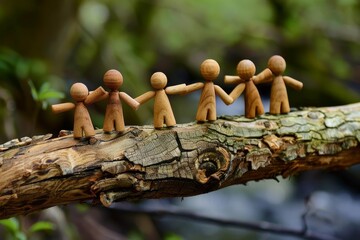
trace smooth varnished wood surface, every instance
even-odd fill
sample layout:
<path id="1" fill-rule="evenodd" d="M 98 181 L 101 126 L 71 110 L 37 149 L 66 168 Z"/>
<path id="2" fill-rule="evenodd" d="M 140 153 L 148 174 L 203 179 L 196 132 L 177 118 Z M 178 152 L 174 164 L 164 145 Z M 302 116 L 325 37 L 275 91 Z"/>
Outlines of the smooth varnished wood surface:
<path id="1" fill-rule="evenodd" d="M 278 55 L 274 55 L 269 59 L 268 63 L 268 67 L 269 71 L 265 70 L 263 72 L 264 74 L 257 77 L 258 83 L 262 82 L 266 82 L 268 81 L 272 82 L 270 100 L 270 108 L 269 112 L 272 114 L 277 114 L 288 113 L 290 110 L 290 106 L 286 86 L 287 85 L 297 90 L 301 90 L 303 86 L 301 82 L 291 77 L 283 76 L 283 74 L 286 68 L 286 64 L 285 59 Z M 271 78 L 267 72 L 271 71 L 273 76 Z"/>
<path id="2" fill-rule="evenodd" d="M 110 90 L 106 93 L 107 103 L 103 126 L 103 130 L 108 133 L 114 130 L 118 132 L 123 132 L 125 129 L 125 124 L 122 105 L 122 101 L 123 101 L 135 110 L 139 107 L 140 103 L 139 103 L 134 99 L 124 92 L 120 92 L 119 89 L 123 84 L 123 77 L 121 73 L 115 69 L 111 69 L 104 74 L 103 81 L 105 85 Z"/>
<path id="3" fill-rule="evenodd" d="M 196 115 L 196 120 L 200 122 L 210 121 L 214 121 L 217 117 L 216 112 L 216 96 L 215 92 L 214 83 L 210 81 L 206 82 L 205 82 L 202 90 L 200 98 Z"/>
<path id="4" fill-rule="evenodd" d="M 51 106 L 52 112 L 56 114 L 64 112 L 69 111 L 75 108 L 75 104 L 73 103 L 62 103 L 58 104 L 55 104 Z"/>
<path id="5" fill-rule="evenodd" d="M 83 83 L 74 83 L 70 89 L 70 95 L 76 102 L 75 104 L 71 103 L 64 103 L 60 104 L 52 105 L 52 111 L 55 113 L 59 113 L 67 111 L 74 109 L 74 125 L 73 132 L 74 130 L 73 136 L 74 138 L 91 137 L 95 135 L 94 128 L 88 111 L 85 105 L 86 100 L 90 97 L 88 89 Z M 100 88 L 100 91 L 95 91 L 91 94 L 94 95 L 100 93 L 104 93 Z"/>
<path id="6" fill-rule="evenodd" d="M 245 105 L 245 116 L 248 118 L 255 118 L 256 116 L 264 114 L 264 110 L 260 95 L 253 81 L 253 78 L 256 71 L 256 68 L 253 62 L 247 59 L 246 59 L 239 62 L 236 69 L 238 76 L 239 81 L 234 81 L 235 78 L 231 77 L 225 77 L 225 83 L 231 83 L 235 82 L 238 84 L 233 90 L 230 95 L 234 102 L 245 90 L 245 97 L 244 95 Z"/>
<path id="7" fill-rule="evenodd" d="M 200 72 L 205 81 L 204 83 L 195 83 L 187 86 L 187 91 L 188 93 L 192 92 L 196 90 L 202 89 L 201 95 L 199 101 L 198 107 L 196 115 L 196 119 L 198 122 L 215 121 L 217 117 L 216 108 L 216 96 L 218 96 L 223 100 L 225 104 L 230 105 L 233 101 L 230 95 L 229 95 L 219 86 L 214 84 L 213 82 L 218 76 L 220 72 L 220 66 L 215 60 L 211 59 L 205 59 L 200 66 Z"/>
<path id="8" fill-rule="evenodd" d="M 166 88 L 167 82 L 167 78 L 165 74 L 161 72 L 155 72 L 150 79 L 150 83 L 154 91 L 150 91 L 138 96 L 135 100 L 142 104 L 146 102 L 152 98 L 154 98 L 153 124 L 154 128 L 159 129 L 164 127 L 164 125 L 167 127 L 172 127 L 176 125 L 176 121 L 169 99 L 167 95 L 170 94 L 182 94 L 186 93 L 186 85 L 182 84 L 171 86 Z"/>

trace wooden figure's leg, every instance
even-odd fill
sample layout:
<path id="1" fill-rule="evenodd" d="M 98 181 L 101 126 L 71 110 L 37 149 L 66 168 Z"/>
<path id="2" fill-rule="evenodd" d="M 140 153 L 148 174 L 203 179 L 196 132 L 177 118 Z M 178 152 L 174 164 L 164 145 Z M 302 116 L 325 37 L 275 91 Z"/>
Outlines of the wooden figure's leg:
<path id="1" fill-rule="evenodd" d="M 123 112 L 116 111 L 115 116 L 114 122 L 114 126 L 116 131 L 121 132 L 125 131 L 125 122 L 124 117 L 122 113 Z"/>
<path id="2" fill-rule="evenodd" d="M 256 114 L 257 116 L 265 114 L 264 113 L 264 108 L 262 102 L 260 101 L 257 106 L 256 109 Z"/>
<path id="3" fill-rule="evenodd" d="M 117 118 L 115 121 L 114 119 L 114 124 L 115 130 L 119 132 L 123 132 L 125 129 L 125 123 L 123 117 L 121 117 Z"/>
<path id="4" fill-rule="evenodd" d="M 248 118 L 255 118 L 256 116 L 264 114 L 264 108 L 259 94 L 257 97 L 254 97 L 252 102 L 245 102 L 245 117 Z"/>
<path id="5" fill-rule="evenodd" d="M 175 126 L 176 125 L 176 121 L 174 116 L 173 113 L 168 113 L 165 117 L 164 115 L 164 120 L 165 124 L 169 127 Z"/>
<path id="6" fill-rule="evenodd" d="M 281 113 L 281 101 L 272 99 L 270 101 L 270 112 L 271 114 L 275 114 L 276 115 Z"/>
<path id="7" fill-rule="evenodd" d="M 82 138 L 83 134 L 81 133 L 83 133 L 83 129 L 80 127 L 81 128 L 77 127 L 79 128 L 74 127 L 73 135 L 75 139 L 77 139 Z"/>
<path id="8" fill-rule="evenodd" d="M 82 136 L 83 131 L 82 127 L 79 123 L 78 121 L 74 121 L 74 125 L 73 134 L 74 138 L 81 138 Z"/>
<path id="9" fill-rule="evenodd" d="M 284 82 L 282 76 L 276 76 L 273 81 L 271 89 L 270 100 L 270 113 L 273 114 L 279 114 L 283 112 L 283 108 L 289 111 L 289 104 L 284 104 L 286 105 L 282 106 L 286 100 L 287 101 L 288 101 L 288 97 L 286 87 Z"/>
<path id="10" fill-rule="evenodd" d="M 247 118 L 251 118 L 249 119 L 255 118 L 256 114 L 255 115 L 256 109 L 256 107 L 248 107 L 250 108 L 246 108 L 245 111 L 245 117 Z"/>
<path id="11" fill-rule="evenodd" d="M 119 108 L 112 108 L 108 107 L 106 111 L 105 118 L 103 126 L 103 131 L 107 133 L 111 132 L 114 129 L 119 132 L 121 132 L 125 130 L 125 125 L 123 117 L 121 113 L 118 109 Z"/>
<path id="12" fill-rule="evenodd" d="M 210 121 L 215 121 L 217 118 L 216 113 L 217 112 L 212 109 L 208 109 L 207 116 L 207 120 Z"/>
<path id="13" fill-rule="evenodd" d="M 105 119 L 104 122 L 103 127 L 103 131 L 107 133 L 111 132 L 114 128 L 114 120 L 112 119 Z"/>
<path id="14" fill-rule="evenodd" d="M 270 101 L 270 113 L 275 115 L 280 114 L 281 110 L 280 112 L 281 108 L 281 102 L 276 100 L 272 100 L 274 101 Z"/>
<path id="15" fill-rule="evenodd" d="M 84 133 L 85 137 L 91 137 L 95 135 L 95 131 L 92 123 L 90 121 L 89 123 L 84 125 L 82 128 L 82 129 Z"/>
<path id="16" fill-rule="evenodd" d="M 155 129 L 159 129 L 163 128 L 164 122 L 165 121 L 164 117 L 161 113 L 159 114 L 154 114 L 153 124 Z"/>
<path id="17" fill-rule="evenodd" d="M 286 113 L 290 112 L 290 110 L 289 101 L 284 100 L 283 102 L 282 100 L 281 107 L 281 113 Z"/>
<path id="18" fill-rule="evenodd" d="M 245 117 L 247 118 L 251 118 L 251 119 L 256 117 L 257 109 L 257 108 L 259 105 L 258 101 L 259 95 L 254 94 L 249 96 L 247 93 L 245 96 Z M 256 93 L 255 91 L 254 93 Z"/>
<path id="19" fill-rule="evenodd" d="M 207 119 L 207 112 L 208 112 L 206 108 L 198 108 L 198 110 L 196 116 L 196 120 L 199 122 L 205 122 Z"/>

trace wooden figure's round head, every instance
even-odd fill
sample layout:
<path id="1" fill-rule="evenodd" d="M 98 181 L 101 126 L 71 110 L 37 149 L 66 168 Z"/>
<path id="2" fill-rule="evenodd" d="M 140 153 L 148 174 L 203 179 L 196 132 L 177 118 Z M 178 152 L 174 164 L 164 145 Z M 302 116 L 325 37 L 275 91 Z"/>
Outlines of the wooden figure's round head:
<path id="1" fill-rule="evenodd" d="M 278 55 L 275 55 L 271 57 L 268 62 L 268 67 L 273 73 L 273 74 L 277 76 L 282 74 L 285 71 L 286 67 L 286 63 L 283 57 L 282 57 Z"/>
<path id="2" fill-rule="evenodd" d="M 118 71 L 114 69 L 110 69 L 112 70 L 108 70 L 104 75 L 103 79 L 105 86 L 112 90 L 116 90 L 120 87 L 122 86 L 123 82 L 123 78 L 122 74 Z"/>
<path id="3" fill-rule="evenodd" d="M 159 90 L 164 89 L 167 84 L 167 78 L 165 74 L 161 72 L 155 72 L 151 77 L 150 81 L 151 85 L 154 89 Z"/>
<path id="4" fill-rule="evenodd" d="M 88 95 L 89 94 L 88 89 L 83 83 L 76 83 L 72 85 L 70 90 L 70 94 L 73 99 L 78 102 L 84 101 Z"/>
<path id="5" fill-rule="evenodd" d="M 201 63 L 200 70 L 201 74 L 206 81 L 211 81 L 215 80 L 218 76 L 220 72 L 220 67 L 218 63 L 214 60 L 212 59 L 208 59 Z"/>
<path id="6" fill-rule="evenodd" d="M 240 61 L 237 66 L 236 70 L 239 77 L 244 80 L 248 80 L 253 77 L 256 71 L 256 68 L 254 64 L 251 60 L 246 59 L 241 61 Z"/>

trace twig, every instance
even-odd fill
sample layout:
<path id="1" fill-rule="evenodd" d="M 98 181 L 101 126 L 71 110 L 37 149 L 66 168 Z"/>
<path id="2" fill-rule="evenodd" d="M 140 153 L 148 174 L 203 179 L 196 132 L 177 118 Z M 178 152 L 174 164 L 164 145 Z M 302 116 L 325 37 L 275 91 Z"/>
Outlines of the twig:
<path id="1" fill-rule="evenodd" d="M 271 233 L 281 235 L 286 235 L 305 239 L 314 240 L 340 240 L 335 237 L 330 235 L 317 233 L 313 233 L 299 229 L 287 228 L 280 225 L 268 222 L 251 222 L 235 220 L 222 219 L 199 215 L 199 214 L 187 212 L 174 207 L 167 206 L 166 209 L 160 208 L 150 208 L 134 206 L 133 204 L 117 203 L 111 206 L 111 209 L 116 209 L 117 211 L 135 214 L 148 214 L 152 216 L 161 217 L 167 216 L 188 219 L 208 223 L 227 227 L 231 227 L 242 228 L 256 231 L 263 232 Z"/>

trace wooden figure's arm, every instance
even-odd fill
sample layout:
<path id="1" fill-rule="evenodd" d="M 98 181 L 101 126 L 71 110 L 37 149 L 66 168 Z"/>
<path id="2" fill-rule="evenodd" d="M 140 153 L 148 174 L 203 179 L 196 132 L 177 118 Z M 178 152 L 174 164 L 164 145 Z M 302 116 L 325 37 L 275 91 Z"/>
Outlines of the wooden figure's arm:
<path id="1" fill-rule="evenodd" d="M 303 83 L 297 80 L 287 76 L 283 76 L 283 79 L 286 85 L 288 85 L 296 90 L 301 90 L 303 87 Z"/>
<path id="2" fill-rule="evenodd" d="M 92 104 L 92 103 L 100 101 L 106 99 L 108 96 L 108 92 L 106 91 L 100 86 L 95 90 L 90 92 L 86 99 L 84 100 L 85 104 Z"/>
<path id="3" fill-rule="evenodd" d="M 273 76 L 273 75 L 270 69 L 268 68 L 267 68 L 261 72 L 257 75 L 253 77 L 252 78 L 252 79 L 254 83 L 255 84 L 259 84 L 269 82 L 272 80 Z"/>
<path id="4" fill-rule="evenodd" d="M 154 91 L 149 91 L 145 93 L 135 98 L 135 99 L 140 105 L 146 102 L 155 96 L 156 92 Z"/>
<path id="5" fill-rule="evenodd" d="M 229 95 L 230 95 L 230 96 L 233 100 L 234 101 L 242 94 L 246 86 L 245 83 L 241 83 L 237 85 Z"/>
<path id="6" fill-rule="evenodd" d="M 216 85 L 214 85 L 216 95 L 217 95 L 223 100 L 226 105 L 229 105 L 234 101 L 232 97 L 227 94 L 220 86 Z"/>
<path id="7" fill-rule="evenodd" d="M 59 113 L 65 112 L 71 110 L 75 108 L 75 105 L 76 104 L 68 102 L 70 103 L 65 103 L 55 104 L 51 106 L 52 112 L 56 114 Z"/>
<path id="8" fill-rule="evenodd" d="M 126 93 L 124 92 L 119 92 L 119 97 L 126 102 L 129 106 L 135 110 L 137 110 L 139 108 L 140 104 L 136 99 L 134 99 Z"/>
<path id="9" fill-rule="evenodd" d="M 165 91 L 166 93 L 170 95 L 175 94 L 183 94 L 187 93 L 186 84 L 180 84 L 172 86 L 166 88 Z"/>
<path id="10" fill-rule="evenodd" d="M 242 82 L 242 80 L 239 76 L 225 75 L 224 79 L 224 83 L 227 84 L 237 84 L 241 82 Z"/>
<path id="11" fill-rule="evenodd" d="M 204 83 L 200 82 L 196 83 L 194 83 L 186 86 L 186 93 L 190 93 L 197 90 L 202 89 L 204 87 Z"/>

